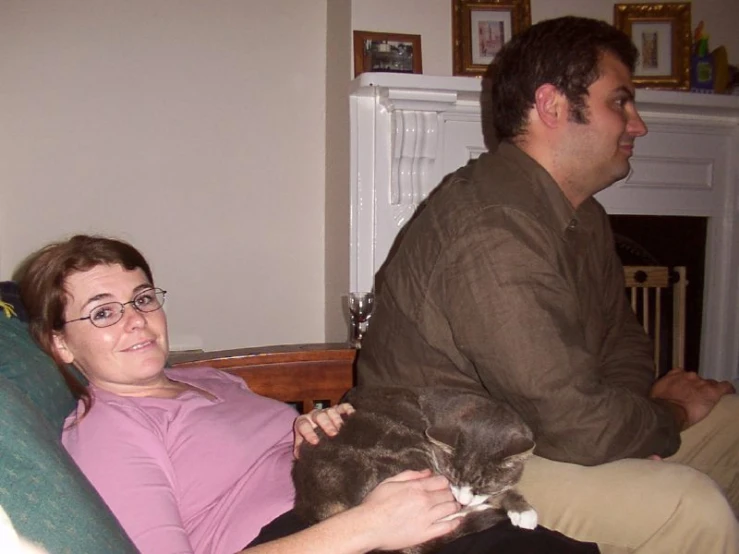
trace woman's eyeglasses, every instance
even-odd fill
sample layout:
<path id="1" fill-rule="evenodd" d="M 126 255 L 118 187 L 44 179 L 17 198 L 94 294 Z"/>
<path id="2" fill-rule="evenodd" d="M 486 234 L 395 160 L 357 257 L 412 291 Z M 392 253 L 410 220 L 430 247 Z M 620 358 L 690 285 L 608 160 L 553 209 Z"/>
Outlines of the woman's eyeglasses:
<path id="1" fill-rule="evenodd" d="M 111 326 L 119 322 L 122 318 L 127 305 L 131 305 L 137 311 L 141 313 L 149 313 L 161 309 L 164 303 L 167 291 L 157 288 L 151 288 L 138 293 L 127 303 L 111 302 L 100 305 L 93 309 L 88 316 L 63 322 L 64 325 L 78 321 L 89 320 L 95 327 L 102 328 Z"/>

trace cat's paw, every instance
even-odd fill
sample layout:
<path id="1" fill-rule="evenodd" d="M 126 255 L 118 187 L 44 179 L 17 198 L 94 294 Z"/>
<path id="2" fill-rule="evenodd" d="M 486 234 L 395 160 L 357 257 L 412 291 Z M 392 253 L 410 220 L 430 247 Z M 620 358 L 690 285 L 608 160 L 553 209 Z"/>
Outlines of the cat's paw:
<path id="1" fill-rule="evenodd" d="M 522 512 L 508 511 L 507 514 L 513 525 L 522 528 L 532 530 L 538 525 L 538 516 L 536 511 L 532 508 Z"/>

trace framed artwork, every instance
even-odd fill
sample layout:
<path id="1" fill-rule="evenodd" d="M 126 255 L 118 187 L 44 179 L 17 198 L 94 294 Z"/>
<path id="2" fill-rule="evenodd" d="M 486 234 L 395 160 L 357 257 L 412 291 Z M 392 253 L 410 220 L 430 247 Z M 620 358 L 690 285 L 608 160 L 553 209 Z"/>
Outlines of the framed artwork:
<path id="1" fill-rule="evenodd" d="M 354 71 L 355 77 L 364 72 L 422 73 L 421 35 L 359 31 L 355 30 L 353 34 L 354 42 Z"/>
<path id="2" fill-rule="evenodd" d="M 512 37 L 530 26 L 531 20 L 530 0 L 452 0 L 453 75 L 481 76 L 502 46 Z"/>
<path id="3" fill-rule="evenodd" d="M 691 15 L 691 3 L 660 3 L 658 4 L 615 4 L 614 9 L 614 26 L 628 34 L 638 49 L 639 53 L 633 80 L 635 85 L 639 87 L 678 89 L 688 89 L 690 85 Z"/>

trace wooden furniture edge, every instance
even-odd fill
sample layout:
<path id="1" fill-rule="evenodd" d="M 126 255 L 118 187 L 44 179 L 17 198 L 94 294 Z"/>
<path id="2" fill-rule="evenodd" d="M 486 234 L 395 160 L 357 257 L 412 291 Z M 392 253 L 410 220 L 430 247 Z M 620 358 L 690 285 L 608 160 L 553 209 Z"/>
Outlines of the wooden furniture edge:
<path id="1" fill-rule="evenodd" d="M 354 360 L 357 351 L 345 343 L 310 343 L 308 344 L 274 345 L 214 351 L 194 351 L 170 352 L 170 363 L 176 367 L 182 367 L 200 365 L 210 365 L 217 364 L 223 367 L 228 367 L 234 365 L 255 365 L 309 361 Z"/>
<path id="2" fill-rule="evenodd" d="M 209 352 L 192 352 L 174 353 L 169 357 L 172 367 L 181 368 L 208 366 L 224 371 L 242 378 L 251 390 L 258 394 L 293 404 L 299 411 L 307 412 L 317 405 L 323 407 L 338 403 L 343 394 L 355 384 L 354 362 L 357 352 L 346 343 L 280 345 Z"/>

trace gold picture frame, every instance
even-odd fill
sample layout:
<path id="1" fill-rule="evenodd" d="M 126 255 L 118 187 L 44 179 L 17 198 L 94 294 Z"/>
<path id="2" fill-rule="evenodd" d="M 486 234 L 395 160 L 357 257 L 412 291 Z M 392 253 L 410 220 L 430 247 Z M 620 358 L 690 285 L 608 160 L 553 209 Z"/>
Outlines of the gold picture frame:
<path id="1" fill-rule="evenodd" d="M 490 63 L 503 45 L 512 37 L 531 26 L 531 15 L 530 0 L 452 0 L 453 75 L 482 76 Z"/>
<path id="2" fill-rule="evenodd" d="M 630 4 L 614 4 L 614 26 L 629 35 L 639 51 L 633 82 L 638 87 L 686 90 L 690 88 L 691 20 L 691 3 Z"/>
<path id="3" fill-rule="evenodd" d="M 354 44 L 354 73 L 355 77 L 364 72 L 380 72 L 413 73 L 418 74 L 422 73 L 421 35 L 377 32 L 355 30 L 353 34 Z"/>

